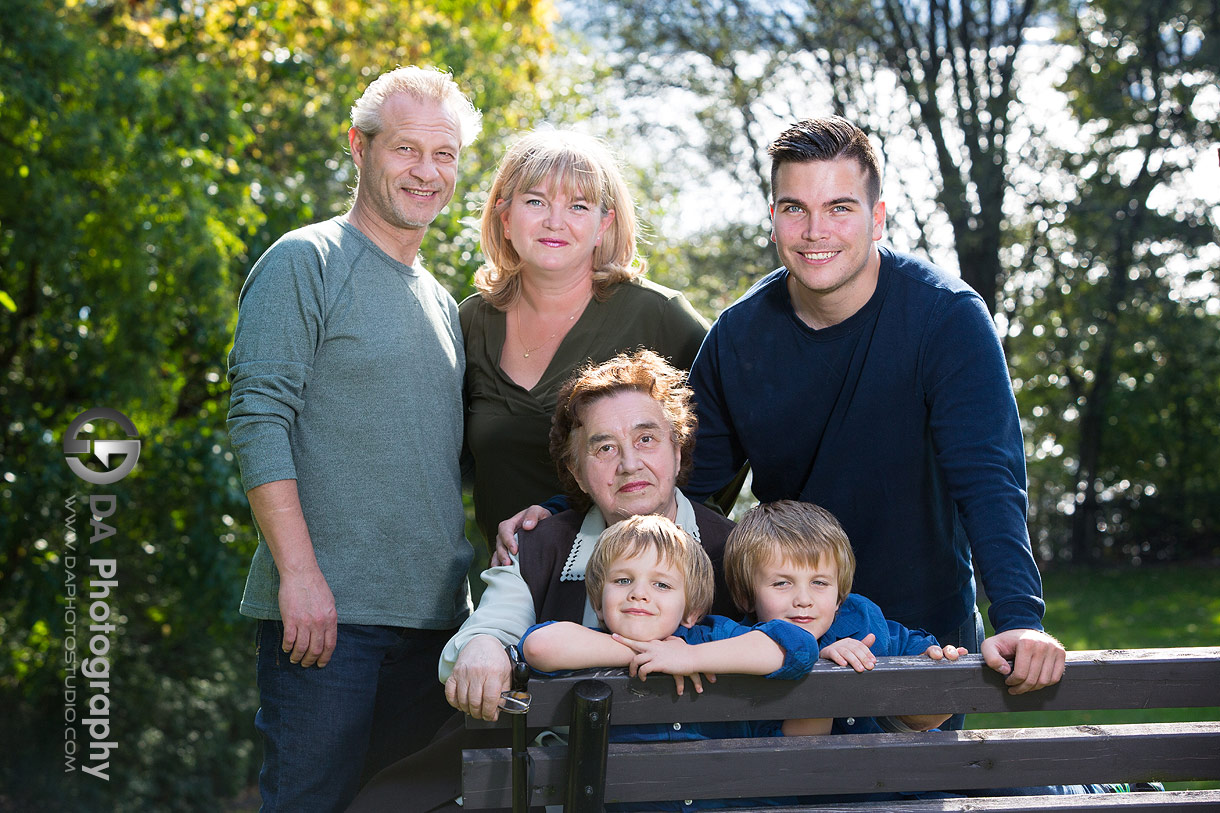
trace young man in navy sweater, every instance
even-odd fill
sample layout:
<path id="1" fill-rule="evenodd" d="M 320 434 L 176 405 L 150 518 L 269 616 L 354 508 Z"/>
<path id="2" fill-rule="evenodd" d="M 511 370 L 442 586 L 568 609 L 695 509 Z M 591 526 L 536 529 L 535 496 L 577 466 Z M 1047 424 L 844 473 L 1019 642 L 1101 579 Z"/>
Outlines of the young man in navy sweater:
<path id="1" fill-rule="evenodd" d="M 691 372 L 699 422 L 693 471 L 686 493 L 700 500 L 723 488 L 746 461 L 753 470 L 753 492 L 763 503 L 788 498 L 820 504 L 837 516 L 852 540 L 860 564 L 856 590 L 877 603 L 889 619 L 931 632 L 940 642 L 983 654 L 989 666 L 1005 674 L 1012 693 L 1032 691 L 1059 681 L 1066 653 L 1056 639 L 1042 631 L 1041 583 L 1029 543 L 1023 439 L 1005 360 L 988 310 L 974 290 L 924 261 L 879 247 L 885 219 L 877 157 L 863 131 L 840 117 L 800 121 L 772 143 L 772 236 L 783 264 L 722 313 L 706 339 Z M 976 569 L 991 601 L 989 615 L 997 634 L 984 641 L 975 602 Z"/>

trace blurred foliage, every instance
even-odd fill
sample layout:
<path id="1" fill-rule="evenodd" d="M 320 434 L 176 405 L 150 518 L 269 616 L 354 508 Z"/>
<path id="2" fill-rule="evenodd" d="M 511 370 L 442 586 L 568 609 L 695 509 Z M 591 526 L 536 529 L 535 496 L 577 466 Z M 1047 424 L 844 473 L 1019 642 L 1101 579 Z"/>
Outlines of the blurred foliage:
<path id="1" fill-rule="evenodd" d="M 568 30 L 619 38 L 574 46 L 562 38 L 550 0 L 358 2 L 354 0 L 7 0 L 0 26 L 0 497 L 0 738 L 12 744 L 0 765 L 0 809 L 210 810 L 252 782 L 260 757 L 251 722 L 255 700 L 250 624 L 236 614 L 254 536 L 225 433 L 225 362 L 241 283 L 252 262 L 285 231 L 344 212 L 355 176 L 345 149 L 348 107 L 372 77 L 401 63 L 447 66 L 485 112 L 484 135 L 463 154 L 461 190 L 423 245 L 426 263 L 460 300 L 478 263 L 477 214 L 505 139 L 542 121 L 591 129 L 626 154 L 651 234 L 643 249 L 655 280 L 682 290 L 709 320 L 776 264 L 765 225 L 734 222 L 742 194 L 723 197 L 707 184 L 711 224 L 666 223 L 666 207 L 699 173 L 726 170 L 740 188 L 768 193 L 761 148 L 788 120 L 835 110 L 860 120 L 897 156 L 914 147 L 927 161 L 888 167 L 912 205 L 893 209 L 913 248 L 929 252 L 946 226 L 967 274 L 971 252 L 998 252 L 1006 337 L 1029 439 L 1034 538 L 1045 557 L 1152 559 L 1216 555 L 1219 531 L 1220 414 L 1215 231 L 1198 196 L 1182 191 L 1182 172 L 1215 137 L 1216 3 L 1100 0 L 1069 13 L 1057 3 L 963 4 L 956 19 L 943 4 L 844 4 L 735 2 L 579 4 Z M 112 720 L 117 742 L 110 784 L 63 773 L 66 505 L 76 494 L 77 580 L 85 576 L 88 551 L 117 559 Z M 1055 145 L 1012 94 L 1022 75 L 1011 71 L 1033 18 L 1061 27 L 1060 48 L 1080 51 L 1065 87 L 1083 145 Z M 135 473 L 110 488 L 88 487 L 63 464 L 62 434 L 75 415 L 97 405 L 120 409 L 139 426 L 144 447 Z M 88 544 L 87 495 L 116 494 L 113 537 Z M 637 124 L 656 124 L 645 151 L 633 147 Z M 1020 188 L 1010 187 L 1015 168 L 1045 179 Z M 687 143 L 700 147 L 704 163 L 676 158 Z"/>
<path id="2" fill-rule="evenodd" d="M 1214 192 L 1191 189 L 1186 173 L 1213 150 L 1220 107 L 1216 77 L 1220 14 L 1216 2 L 1112 0 L 1083 4 L 1033 0 L 915 4 L 894 0 L 825 4 L 815 0 L 671 2 L 656 0 L 570 1 L 585 26 L 607 42 L 621 90 L 692 111 L 691 117 L 644 116 L 638 126 L 686 173 L 692 151 L 703 156 L 709 171 L 727 167 L 738 188 L 769 194 L 762 146 L 794 119 L 840 112 L 879 139 L 887 155 L 889 229 L 912 249 L 944 258 L 934 234 L 950 234 L 959 272 L 998 311 L 1030 443 L 1031 533 L 1042 558 L 1141 561 L 1220 556 L 1220 423 L 1216 349 L 1220 338 Z M 719 306 L 776 263 L 769 249 L 754 253 L 750 243 L 761 229 L 746 219 L 656 241 L 653 276 L 681 288 L 702 308 Z"/>
<path id="3" fill-rule="evenodd" d="M 1217 231 L 1201 193 L 1183 181 L 1199 157 L 1198 145 L 1214 143 L 1220 106 L 1214 90 L 1220 61 L 1214 3 L 1207 17 L 1204 3 L 1103 0 L 1081 8 L 1062 38 L 1080 49 L 1080 57 L 1061 85 L 1081 132 L 1089 134 L 1088 144 L 1051 148 L 1044 169 L 1045 186 L 1017 240 L 1025 271 L 1009 293 L 1015 309 L 1007 340 L 1022 413 L 1027 417 L 1033 529 L 1042 553 L 1081 562 L 1101 559 L 1135 561 L 1215 557 L 1220 549 L 1220 418 L 1220 356 L 1220 309 L 1217 305 Z"/>
<path id="4" fill-rule="evenodd" d="M 658 239 L 649 254 L 650 278 L 663 285 L 683 291 L 694 307 L 711 323 L 719 313 L 747 292 L 752 285 L 772 270 L 777 263 L 767 227 L 761 226 L 752 229 L 746 224 L 733 224 L 724 227 L 707 229 L 682 240 Z"/>
<path id="5" fill-rule="evenodd" d="M 1215 588 L 1215 570 L 1188 565 L 1156 565 L 1138 568 L 1054 567 L 1043 573 L 1043 586 L 1047 604 L 1045 627 L 1070 650 L 1097 650 L 1142 648 L 1209 646 L 1220 640 L 1220 595 Z M 967 715 L 967 729 L 1078 725 L 1099 725 L 1220 720 L 1220 707 L 1176 709 L 1132 709 L 1053 712 L 1043 711 Z M 1218 782 L 1167 783 L 1168 790 L 1220 787 Z"/>
<path id="6" fill-rule="evenodd" d="M 0 738 L 11 744 L 0 767 L 0 809 L 211 810 L 251 782 L 261 756 L 251 723 L 255 702 L 250 624 L 236 614 L 254 537 L 225 433 L 225 359 L 236 316 L 236 294 L 251 263 L 280 233 L 345 211 L 354 176 L 346 151 L 349 106 L 374 76 L 401 63 L 448 67 L 485 112 L 485 136 L 463 155 L 463 173 L 477 180 L 494 164 L 503 135 L 537 121 L 542 101 L 535 89 L 552 51 L 553 8 L 547 0 L 405 2 L 184 0 L 9 0 L 0 18 L 0 400 L 4 426 L 0 450 Z M 76 584 L 88 575 L 88 555 L 115 558 L 119 568 L 112 598 L 111 721 L 118 750 L 112 753 L 109 784 L 83 775 L 64 775 L 64 646 L 68 543 L 65 528 L 76 495 Z M 139 427 L 143 448 L 135 473 L 111 487 L 88 486 L 64 465 L 61 434 L 80 411 L 100 405 L 121 410 Z M 450 205 L 425 248 L 430 267 L 457 294 L 470 288 L 478 233 L 462 221 L 481 200 L 473 184 L 469 196 Z M 114 536 L 89 545 L 87 495 L 115 493 Z M 88 655 L 84 595 L 77 597 L 76 652 Z M 79 680 L 78 713 L 91 695 Z M 78 722 L 78 746 L 90 742 Z"/>
<path id="7" fill-rule="evenodd" d="M 645 118 L 639 125 L 653 133 L 669 127 L 686 133 L 675 150 L 699 150 L 711 168 L 725 168 L 742 187 L 758 189 L 762 203 L 771 196 L 765 147 L 780 130 L 799 119 L 836 113 L 850 118 L 885 145 L 887 154 L 919 155 L 919 160 L 888 165 L 887 199 L 900 216 L 901 233 L 917 250 L 941 249 L 994 311 L 1007 270 L 1000 261 L 1008 171 L 1020 156 L 1024 137 L 1012 135 L 1023 110 L 1017 95 L 1017 70 L 1029 42 L 1029 29 L 1066 5 L 1058 0 L 1007 0 L 1000 2 L 909 3 L 904 0 L 776 0 L 702 0 L 693 3 L 664 0 L 569 0 L 586 25 L 608 41 L 612 61 L 627 93 L 659 98 L 676 97 L 692 111 L 692 121 L 679 126 Z M 952 234 L 952 244 L 937 246 L 931 236 L 939 227 Z M 896 205 L 908 195 L 913 206 Z"/>

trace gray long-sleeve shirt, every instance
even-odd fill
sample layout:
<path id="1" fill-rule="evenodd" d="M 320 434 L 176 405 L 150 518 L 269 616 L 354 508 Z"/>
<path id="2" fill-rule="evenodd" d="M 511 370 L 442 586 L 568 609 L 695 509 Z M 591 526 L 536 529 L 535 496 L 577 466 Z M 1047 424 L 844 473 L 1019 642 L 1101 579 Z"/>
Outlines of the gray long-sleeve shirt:
<path id="1" fill-rule="evenodd" d="M 464 355 L 455 302 L 427 271 L 396 262 L 347 221 L 337 218 L 286 234 L 254 266 L 241 291 L 239 318 L 228 366 L 232 392 L 228 426 L 246 490 L 277 480 L 295 479 L 317 560 L 335 598 L 339 622 L 437 629 L 456 627 L 469 613 L 470 602 L 465 577 L 473 552 L 464 534 L 460 470 Z M 278 619 L 278 572 L 261 531 L 240 609 L 246 616 Z"/>

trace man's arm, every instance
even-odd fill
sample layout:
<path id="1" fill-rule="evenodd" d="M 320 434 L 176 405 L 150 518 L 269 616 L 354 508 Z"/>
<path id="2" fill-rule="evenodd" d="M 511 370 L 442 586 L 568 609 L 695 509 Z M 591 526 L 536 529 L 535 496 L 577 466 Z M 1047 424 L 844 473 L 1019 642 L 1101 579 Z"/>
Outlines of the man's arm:
<path id="1" fill-rule="evenodd" d="M 321 274 L 315 249 L 300 240 L 284 240 L 266 253 L 254 266 L 240 296 L 238 321 L 229 361 L 231 396 L 227 425 L 254 517 L 279 572 L 278 602 L 284 627 L 283 649 L 304 666 L 324 666 L 332 655 L 337 636 L 337 613 L 332 593 L 320 569 L 298 495 L 295 465 L 289 435 L 301 409 L 323 323 Z"/>
<path id="2" fill-rule="evenodd" d="M 282 650 L 290 653 L 290 660 L 303 666 L 323 667 L 329 662 L 337 641 L 337 614 L 333 595 L 318 565 L 300 504 L 295 480 L 279 480 L 255 487 L 247 493 L 252 511 L 270 550 L 280 576 L 278 595 L 280 613 L 284 628 Z"/>
<path id="3" fill-rule="evenodd" d="M 988 615 L 999 634 L 983 643 L 984 661 L 1004 675 L 1012 693 L 1032 691 L 1059 681 L 1065 654 L 1060 643 L 1040 630 L 1044 607 L 1039 576 L 1028 536 L 1024 446 L 1007 367 L 992 321 L 979 299 L 966 295 L 955 297 L 932 332 L 927 353 L 927 395 L 930 405 L 931 428 L 939 462 L 969 538 L 973 560 L 991 602 Z M 1010 669 L 1007 658 L 1016 659 Z"/>
<path id="4" fill-rule="evenodd" d="M 723 328 L 721 322 L 717 322 L 708 333 L 692 366 L 688 381 L 695 394 L 697 425 L 693 467 L 688 482 L 682 489 L 693 502 L 703 502 L 723 489 L 741 472 L 746 462 L 746 457 L 734 430 L 724 394 L 725 383 L 722 379 L 720 361 L 720 334 Z"/>

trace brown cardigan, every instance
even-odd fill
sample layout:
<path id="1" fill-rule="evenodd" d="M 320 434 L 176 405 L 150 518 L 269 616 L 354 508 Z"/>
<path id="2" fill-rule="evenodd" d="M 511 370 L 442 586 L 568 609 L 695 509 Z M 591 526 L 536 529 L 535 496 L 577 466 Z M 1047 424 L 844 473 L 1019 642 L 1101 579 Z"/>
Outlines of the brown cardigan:
<path id="1" fill-rule="evenodd" d="M 586 588 L 584 581 L 560 581 L 562 572 L 586 513 L 568 509 L 545 520 L 532 531 L 520 531 L 519 550 L 520 571 L 532 594 L 535 607 L 535 616 L 538 621 L 570 621 L 578 624 L 583 622 Z M 707 507 L 692 502 L 702 544 L 711 559 L 715 575 L 715 599 L 710 613 L 736 619 L 742 617 L 742 612 L 736 609 L 728 592 L 723 573 L 723 557 L 726 538 L 734 523 Z"/>

